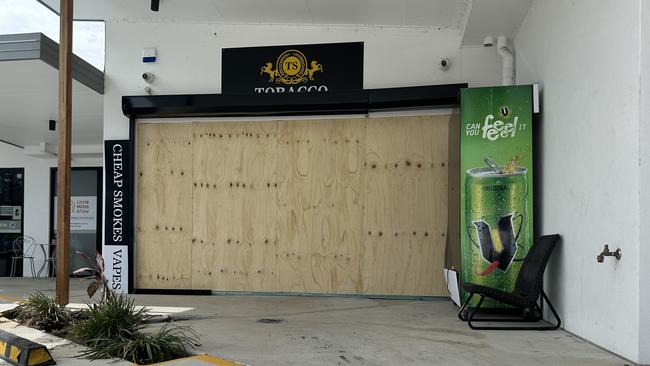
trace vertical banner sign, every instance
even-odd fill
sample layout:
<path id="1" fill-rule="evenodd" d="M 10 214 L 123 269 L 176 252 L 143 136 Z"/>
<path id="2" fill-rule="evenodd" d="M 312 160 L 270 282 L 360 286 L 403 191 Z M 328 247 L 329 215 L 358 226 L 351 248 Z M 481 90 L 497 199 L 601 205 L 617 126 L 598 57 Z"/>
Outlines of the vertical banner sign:
<path id="1" fill-rule="evenodd" d="M 128 252 L 132 248 L 131 211 L 131 198 L 129 194 L 130 177 L 129 160 L 129 140 L 105 141 L 105 185 L 106 189 L 105 202 L 105 236 L 103 250 L 105 265 L 105 275 L 108 280 L 110 288 L 117 292 L 127 292 L 129 288 L 128 263 Z"/>
<path id="2" fill-rule="evenodd" d="M 533 242 L 533 193 L 532 120 L 532 85 L 462 89 L 461 94 L 461 278 L 461 282 L 471 282 L 512 292 L 523 260 Z M 498 302 L 485 300 L 485 307 L 503 307 Z M 462 293 L 463 302 L 468 294 Z"/>

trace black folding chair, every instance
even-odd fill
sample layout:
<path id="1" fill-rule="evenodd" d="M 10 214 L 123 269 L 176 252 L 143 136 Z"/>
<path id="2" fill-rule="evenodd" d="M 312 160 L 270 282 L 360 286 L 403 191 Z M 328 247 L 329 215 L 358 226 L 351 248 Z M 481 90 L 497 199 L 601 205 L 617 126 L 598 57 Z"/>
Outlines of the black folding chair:
<path id="1" fill-rule="evenodd" d="M 458 313 L 459 320 L 467 321 L 470 328 L 484 330 L 554 330 L 559 328 L 561 324 L 560 318 L 544 291 L 542 287 L 543 276 L 546 266 L 554 248 L 559 239 L 559 235 L 555 234 L 540 237 L 529 251 L 523 262 L 517 278 L 514 291 L 509 292 L 468 282 L 463 284 L 464 290 L 470 294 Z M 516 318 L 496 319 L 488 318 L 474 319 L 477 313 L 486 297 L 493 299 L 519 309 L 523 310 L 523 316 Z M 556 325 L 519 327 L 489 326 L 476 326 L 472 322 L 537 322 L 541 320 L 543 315 L 540 305 L 543 301 L 547 303 L 556 320 Z M 468 306 L 474 295 L 479 295 L 480 299 L 474 309 L 469 311 Z M 538 303 L 540 296 L 542 300 Z"/>

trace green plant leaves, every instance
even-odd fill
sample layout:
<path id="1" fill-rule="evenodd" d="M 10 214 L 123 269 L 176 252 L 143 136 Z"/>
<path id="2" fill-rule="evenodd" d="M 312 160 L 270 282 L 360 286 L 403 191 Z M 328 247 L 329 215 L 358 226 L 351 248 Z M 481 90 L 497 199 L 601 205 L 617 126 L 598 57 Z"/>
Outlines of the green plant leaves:
<path id="1" fill-rule="evenodd" d="M 189 328 L 166 324 L 158 333 L 148 334 L 143 331 L 148 321 L 151 317 L 145 307 L 136 307 L 133 299 L 121 294 L 109 292 L 106 300 L 89 307 L 87 319 L 76 323 L 71 327 L 69 335 L 71 339 L 90 348 L 81 355 L 93 359 L 119 357 L 138 364 L 154 363 L 185 356 L 194 348 L 198 338 L 195 332 Z"/>
<path id="2" fill-rule="evenodd" d="M 15 308 L 0 314 L 5 317 L 16 320 L 22 324 L 63 336 L 88 347 L 90 347 L 80 355 L 92 359 L 118 357 L 139 364 L 156 363 L 187 356 L 198 344 L 198 334 L 190 328 L 167 323 L 157 332 L 150 334 L 143 331 L 151 318 L 146 307 L 136 307 L 133 299 L 125 295 L 107 291 L 102 300 L 96 304 L 87 303 L 87 310 L 73 312 L 56 304 L 55 300 L 39 292 L 30 295 L 25 301 Z M 92 297 L 103 285 L 94 278 L 87 288 L 88 297 Z"/>
<path id="3" fill-rule="evenodd" d="M 66 308 L 58 305 L 54 299 L 40 292 L 28 295 L 30 296 L 14 309 L 2 313 L 2 316 L 12 319 L 22 324 L 59 335 L 65 334 L 65 329 L 70 323 L 76 319 L 76 315 Z"/>
<path id="4" fill-rule="evenodd" d="M 93 359 L 113 357 L 119 357 L 131 362 L 139 364 L 145 364 L 161 362 L 172 359 L 187 356 L 190 350 L 194 349 L 194 345 L 197 341 L 197 334 L 191 329 L 186 327 L 182 327 L 166 324 L 158 333 L 152 334 L 136 333 L 129 337 L 123 337 L 105 342 L 99 343 L 94 347 L 84 353 L 84 356 Z"/>
<path id="5" fill-rule="evenodd" d="M 84 273 L 88 273 L 89 277 L 92 281 L 87 290 L 88 295 L 91 299 L 95 293 L 100 289 L 101 289 L 105 297 L 110 290 L 108 287 L 108 282 L 104 275 L 104 261 L 101 253 L 97 252 L 96 251 L 95 258 L 92 258 L 86 254 L 80 251 L 75 251 L 75 253 L 83 258 L 89 265 L 88 267 L 79 268 L 72 273 L 76 275 Z"/>

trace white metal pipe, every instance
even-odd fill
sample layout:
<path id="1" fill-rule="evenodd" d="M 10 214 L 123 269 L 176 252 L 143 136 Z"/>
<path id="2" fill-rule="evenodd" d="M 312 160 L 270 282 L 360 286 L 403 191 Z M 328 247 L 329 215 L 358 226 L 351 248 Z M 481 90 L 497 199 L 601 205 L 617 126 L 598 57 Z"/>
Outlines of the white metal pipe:
<path id="1" fill-rule="evenodd" d="M 497 40 L 497 52 L 501 55 L 502 59 L 502 85 L 513 85 L 515 76 L 514 63 L 514 56 L 512 50 L 508 45 L 508 38 L 504 36 L 499 36 Z"/>

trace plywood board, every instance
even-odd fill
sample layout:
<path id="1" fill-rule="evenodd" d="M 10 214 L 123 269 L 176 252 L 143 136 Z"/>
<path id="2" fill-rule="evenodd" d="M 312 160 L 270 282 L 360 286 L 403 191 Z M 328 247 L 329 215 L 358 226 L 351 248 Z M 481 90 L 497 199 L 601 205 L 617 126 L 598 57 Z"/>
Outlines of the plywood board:
<path id="1" fill-rule="evenodd" d="M 229 145 L 218 125 L 212 124 L 195 124 L 192 127 L 194 143 L 193 178 L 193 199 L 192 270 L 192 289 L 213 289 L 228 269 L 224 264 L 224 257 L 226 242 L 229 234 L 225 225 L 228 220 L 228 205 L 229 183 L 225 173 L 227 160 L 223 158 L 228 152 Z"/>
<path id="2" fill-rule="evenodd" d="M 231 291 L 396 295 L 446 295 L 442 273 L 447 228 L 449 115 L 416 117 L 288 121 L 139 124 L 137 166 L 138 174 L 136 256 L 136 286 L 140 288 L 186 288 Z"/>
<path id="3" fill-rule="evenodd" d="M 140 123 L 137 128 L 137 171 L 136 222 L 135 281 L 136 288 L 192 288 L 191 275 L 192 262 L 191 249 L 192 219 L 192 183 L 193 171 L 192 167 L 193 153 L 191 124 L 156 124 Z"/>
<path id="4" fill-rule="evenodd" d="M 276 166 L 277 122 L 259 122 L 235 123 L 226 122 L 222 123 L 194 123 L 195 153 L 194 211 L 193 288 L 205 288 L 220 291 L 279 291 L 279 284 L 275 266 L 276 240 Z"/>
<path id="5" fill-rule="evenodd" d="M 366 128 L 365 179 L 364 200 L 365 204 L 364 223 L 362 275 L 364 284 L 363 292 L 370 294 L 409 295 L 439 295 L 444 293 L 444 283 L 441 279 L 443 265 L 447 219 L 447 166 L 448 116 L 428 116 L 403 118 L 381 118 L 369 121 Z"/>
<path id="6" fill-rule="evenodd" d="M 358 293 L 362 290 L 359 274 L 360 259 L 359 255 L 362 220 L 362 168 L 364 119 L 347 120 L 283 121 L 279 126 L 278 168 L 280 183 L 278 194 L 278 222 L 279 248 L 278 265 L 283 292 L 344 293 Z"/>

